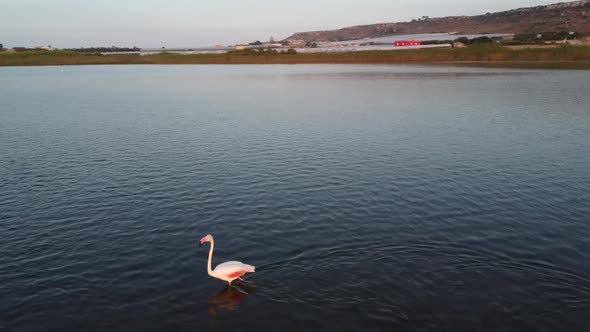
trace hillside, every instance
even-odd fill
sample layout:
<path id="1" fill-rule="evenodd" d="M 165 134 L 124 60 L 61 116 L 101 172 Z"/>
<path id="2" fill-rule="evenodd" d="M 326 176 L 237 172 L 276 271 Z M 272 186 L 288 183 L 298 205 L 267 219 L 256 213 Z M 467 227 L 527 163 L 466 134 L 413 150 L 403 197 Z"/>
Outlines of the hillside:
<path id="1" fill-rule="evenodd" d="M 461 33 L 534 33 L 564 31 L 572 31 L 590 33 L 590 0 L 561 3 L 551 5 L 517 9 L 475 16 L 457 16 L 437 18 L 426 18 L 410 22 L 386 23 L 348 27 L 337 30 L 305 32 L 296 33 L 285 40 L 303 40 L 307 42 L 322 41 L 336 41 L 379 37 L 400 34 L 415 34 L 448 32 Z"/>

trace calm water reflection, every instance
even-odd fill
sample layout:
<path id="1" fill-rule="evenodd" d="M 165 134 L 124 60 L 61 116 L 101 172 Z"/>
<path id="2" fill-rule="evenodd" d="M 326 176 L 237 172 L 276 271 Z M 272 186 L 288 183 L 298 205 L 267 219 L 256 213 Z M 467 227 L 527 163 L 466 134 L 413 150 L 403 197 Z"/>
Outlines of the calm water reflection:
<path id="1" fill-rule="evenodd" d="M 225 310 L 230 311 L 234 311 L 238 310 L 241 303 L 245 300 L 247 296 L 255 293 L 255 289 L 252 285 L 236 283 L 233 287 L 227 287 L 222 290 L 216 295 L 210 299 L 209 304 L 209 314 L 213 320 L 217 318 L 217 312 Z"/>

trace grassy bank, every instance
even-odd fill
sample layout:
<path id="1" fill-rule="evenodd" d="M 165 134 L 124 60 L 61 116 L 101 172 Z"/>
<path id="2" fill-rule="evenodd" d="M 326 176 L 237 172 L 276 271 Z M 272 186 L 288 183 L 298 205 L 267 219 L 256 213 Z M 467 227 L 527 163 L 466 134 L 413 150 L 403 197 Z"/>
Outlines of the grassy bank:
<path id="1" fill-rule="evenodd" d="M 476 46 L 467 48 L 445 49 L 424 49 L 334 53 L 265 54 L 261 55 L 223 54 L 206 54 L 184 55 L 168 53 L 144 56 L 136 55 L 113 55 L 87 54 L 60 51 L 52 52 L 42 52 L 0 53 L 0 66 L 34 66 L 67 65 L 135 64 L 309 64 L 384 63 L 458 63 L 481 64 L 518 66 L 522 65 L 542 67 L 548 66 L 552 68 L 579 68 L 590 69 L 590 46 L 567 46 L 548 49 L 513 49 L 496 46 Z"/>

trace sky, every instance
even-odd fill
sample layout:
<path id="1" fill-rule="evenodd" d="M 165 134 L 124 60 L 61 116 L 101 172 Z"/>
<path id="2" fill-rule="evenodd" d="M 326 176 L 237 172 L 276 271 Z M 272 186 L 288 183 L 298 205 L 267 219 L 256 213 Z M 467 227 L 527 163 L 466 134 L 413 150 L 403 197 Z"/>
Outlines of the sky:
<path id="1" fill-rule="evenodd" d="M 24 46 L 28 47 L 50 45 L 60 48 L 97 46 L 186 47 L 229 45 L 257 40 L 267 40 L 272 36 L 279 41 L 295 32 L 332 29 L 361 24 L 406 21 L 426 15 L 432 17 L 455 15 L 475 15 L 483 13 L 561 2 L 557 0 L 496 0 L 490 1 L 468 0 L 414 0 L 410 1 L 376 0 L 351 1 L 345 0 L 37 0 L 0 0 L 0 41 L 5 47 Z"/>

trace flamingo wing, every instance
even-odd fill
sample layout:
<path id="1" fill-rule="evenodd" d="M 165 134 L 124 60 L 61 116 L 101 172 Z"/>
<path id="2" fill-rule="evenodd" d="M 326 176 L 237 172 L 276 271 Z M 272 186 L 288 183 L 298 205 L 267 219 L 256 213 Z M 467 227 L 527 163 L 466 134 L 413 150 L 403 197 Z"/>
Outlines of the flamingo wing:
<path id="1" fill-rule="evenodd" d="M 217 275 L 222 276 L 229 278 L 237 278 L 242 276 L 247 273 L 255 272 L 255 267 L 241 262 L 235 261 L 229 261 L 231 262 L 226 262 L 218 265 L 213 272 Z"/>

